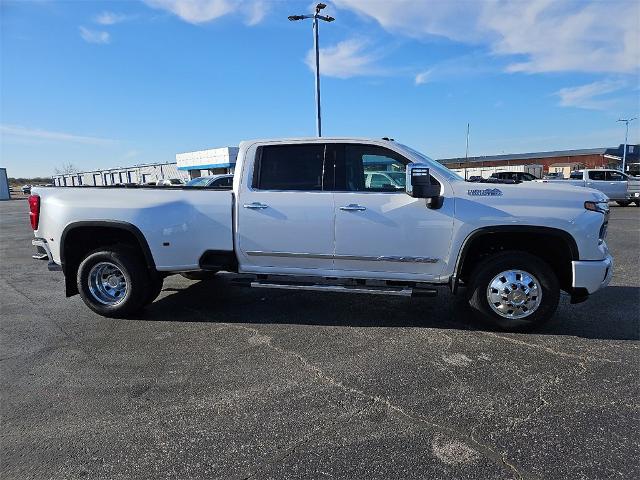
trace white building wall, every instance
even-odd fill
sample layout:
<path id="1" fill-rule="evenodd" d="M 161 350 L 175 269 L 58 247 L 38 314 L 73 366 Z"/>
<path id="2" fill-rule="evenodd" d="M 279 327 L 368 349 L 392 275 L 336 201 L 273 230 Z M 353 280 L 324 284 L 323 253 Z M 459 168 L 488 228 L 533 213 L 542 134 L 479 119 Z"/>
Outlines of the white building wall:
<path id="1" fill-rule="evenodd" d="M 177 178 L 187 182 L 189 172 L 178 170 L 176 163 L 167 163 L 165 164 L 153 164 L 105 169 L 76 173 L 77 174 L 54 175 L 53 179 L 56 186 L 106 186 L 121 183 L 133 183 L 140 184 L 150 182 L 156 182 L 161 179 L 173 179 Z"/>

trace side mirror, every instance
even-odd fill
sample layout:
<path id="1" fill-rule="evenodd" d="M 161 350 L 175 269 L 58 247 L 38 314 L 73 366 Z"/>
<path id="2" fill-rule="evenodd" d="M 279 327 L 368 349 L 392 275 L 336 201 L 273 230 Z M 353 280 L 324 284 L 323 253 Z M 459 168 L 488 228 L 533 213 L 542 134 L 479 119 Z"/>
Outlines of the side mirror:
<path id="1" fill-rule="evenodd" d="M 414 198 L 423 198 L 427 200 L 426 204 L 428 208 L 436 209 L 441 207 L 444 199 L 441 195 L 441 185 L 438 183 L 432 183 L 428 167 L 420 164 L 409 164 L 407 167 L 407 193 Z"/>
<path id="2" fill-rule="evenodd" d="M 418 164 L 409 164 L 407 167 L 407 193 L 414 198 L 422 198 L 427 199 L 427 208 L 440 208 L 442 205 L 443 198 L 440 194 L 440 183 L 431 183 L 431 175 L 429 175 L 429 167 Z"/>

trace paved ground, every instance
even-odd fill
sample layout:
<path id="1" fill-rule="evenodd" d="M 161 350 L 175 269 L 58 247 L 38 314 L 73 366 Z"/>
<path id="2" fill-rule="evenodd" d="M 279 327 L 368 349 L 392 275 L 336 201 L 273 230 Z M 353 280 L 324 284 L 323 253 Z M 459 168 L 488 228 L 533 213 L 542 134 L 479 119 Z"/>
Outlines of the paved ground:
<path id="1" fill-rule="evenodd" d="M 118 321 L 103 319 L 86 309 L 79 298 L 64 299 L 62 274 L 47 271 L 44 264 L 32 260 L 25 201 L 0 202 L 1 379 L 2 407 L 0 478 L 29 478 L 351 478 L 355 479 L 516 478 L 640 478 L 638 356 L 640 288 L 640 208 L 612 208 L 609 242 L 618 263 L 612 286 L 581 305 L 571 306 L 564 297 L 554 321 L 537 334 L 506 334 L 484 330 L 466 319 L 464 309 L 444 289 L 437 299 L 408 299 L 243 289 L 231 286 L 228 277 L 198 284 L 176 276 L 167 280 L 162 295 L 138 320 Z"/>

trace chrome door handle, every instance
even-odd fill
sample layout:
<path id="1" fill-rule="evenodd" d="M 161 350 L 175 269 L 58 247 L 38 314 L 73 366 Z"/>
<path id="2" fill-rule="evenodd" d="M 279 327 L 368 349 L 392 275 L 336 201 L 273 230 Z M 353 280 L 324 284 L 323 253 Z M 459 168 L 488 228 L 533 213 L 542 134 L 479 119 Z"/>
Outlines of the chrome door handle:
<path id="1" fill-rule="evenodd" d="M 268 205 L 258 202 L 251 202 L 253 203 L 243 205 L 244 208 L 255 209 L 263 209 L 268 208 Z"/>
<path id="2" fill-rule="evenodd" d="M 365 211 L 366 207 L 356 204 L 349 204 L 349 205 L 338 207 L 341 209 L 339 210 L 348 211 Z"/>

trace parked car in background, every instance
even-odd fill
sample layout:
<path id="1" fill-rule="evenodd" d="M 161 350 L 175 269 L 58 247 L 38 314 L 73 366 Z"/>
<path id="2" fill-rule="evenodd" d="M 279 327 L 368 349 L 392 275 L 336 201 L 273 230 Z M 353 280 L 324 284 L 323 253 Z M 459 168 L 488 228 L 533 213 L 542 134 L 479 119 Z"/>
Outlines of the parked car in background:
<path id="1" fill-rule="evenodd" d="M 550 172 L 548 173 L 543 175 L 542 178 L 544 180 L 560 180 L 564 179 L 564 174 L 561 172 Z"/>
<path id="2" fill-rule="evenodd" d="M 171 178 L 173 179 L 161 179 L 156 182 L 157 187 L 158 186 L 184 186 L 185 184 L 183 180 L 175 178 Z"/>
<path id="3" fill-rule="evenodd" d="M 503 180 L 512 180 L 520 182 L 525 181 L 531 181 L 539 179 L 532 174 L 527 172 L 509 171 L 505 171 L 503 172 L 497 172 L 492 174 L 491 177 L 492 178 Z"/>
<path id="4" fill-rule="evenodd" d="M 23 185 L 21 188 L 22 193 L 25 194 L 30 194 L 31 192 L 32 185 L 26 184 L 28 185 Z"/>
<path id="5" fill-rule="evenodd" d="M 569 179 L 557 180 L 540 180 L 544 183 L 557 183 L 597 189 L 606 195 L 611 200 L 616 202 L 621 206 L 627 206 L 634 202 L 637 206 L 640 201 L 640 180 L 631 177 L 617 170 L 611 169 L 585 169 L 571 172 Z"/>
<path id="6" fill-rule="evenodd" d="M 397 190 L 404 190 L 406 183 L 406 176 L 405 172 L 374 171 L 365 172 L 365 187 L 370 188 L 374 188 L 387 189 L 392 191 Z"/>
<path id="7" fill-rule="evenodd" d="M 204 176 L 195 178 L 187 182 L 185 186 L 192 187 L 212 187 L 227 188 L 231 188 L 233 184 L 233 174 L 218 174 L 220 175 Z"/>
<path id="8" fill-rule="evenodd" d="M 566 185 L 494 179 L 493 184 L 470 183 L 437 162 L 404 145 L 388 140 L 324 138 L 249 141 L 240 143 L 233 189 L 162 188 L 90 189 L 90 194 L 78 188 L 35 188 L 28 200 L 35 244 L 49 263 L 49 268 L 64 271 L 67 297 L 78 293 L 89 308 L 107 317 L 133 317 L 160 294 L 165 276 L 176 273 L 229 271 L 244 274 L 240 279 L 252 287 L 420 297 L 437 295 L 439 286 L 449 286 L 454 294 L 462 284 L 471 311 L 479 318 L 507 330 L 531 329 L 552 317 L 563 289 L 575 304 L 608 284 L 613 274 L 613 260 L 606 243 L 609 209 L 606 196 L 597 190 Z M 379 186 L 366 183 L 366 176 L 384 168 L 404 173 L 406 188 L 389 190 L 390 178 Z"/>

